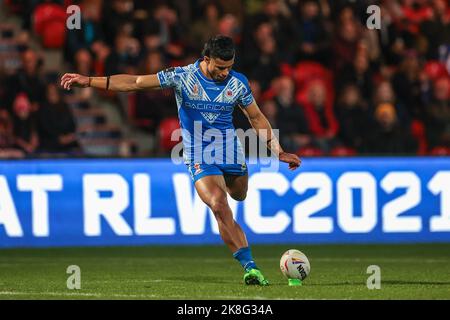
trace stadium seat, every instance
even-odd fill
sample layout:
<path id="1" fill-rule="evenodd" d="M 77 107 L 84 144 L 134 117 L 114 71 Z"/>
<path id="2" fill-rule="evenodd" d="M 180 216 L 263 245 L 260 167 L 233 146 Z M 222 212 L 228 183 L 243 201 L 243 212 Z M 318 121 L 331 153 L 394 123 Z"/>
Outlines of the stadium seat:
<path id="1" fill-rule="evenodd" d="M 13 25 L 5 23 L 0 23 L 0 69 L 7 74 L 10 74 L 16 71 L 21 65 L 20 54 L 18 49 L 20 44 L 17 38 L 15 30 Z"/>
<path id="2" fill-rule="evenodd" d="M 430 80 L 434 81 L 439 78 L 449 76 L 449 75 L 446 68 L 444 64 L 440 62 L 435 60 L 431 60 L 426 63 L 424 67 L 424 70 L 426 74 L 430 79 Z"/>
<path id="3" fill-rule="evenodd" d="M 78 127 L 79 126 L 88 125 L 103 124 L 107 123 L 107 117 L 104 111 L 100 109 L 96 108 L 91 109 L 93 110 L 81 110 L 73 109 L 72 112 Z"/>
<path id="4" fill-rule="evenodd" d="M 332 73 L 326 68 L 319 63 L 311 61 L 304 61 L 306 62 L 301 62 L 296 65 L 294 70 L 293 75 L 298 87 L 302 87 L 306 85 L 310 81 L 318 79 L 322 80 L 326 82 L 331 82 L 333 78 L 332 77 Z"/>
<path id="5" fill-rule="evenodd" d="M 323 79 L 315 79 L 308 82 L 301 90 L 297 91 L 296 96 L 296 100 L 303 109 L 311 131 L 314 135 L 320 136 L 325 133 L 325 129 L 320 127 L 319 119 L 314 109 L 313 105 L 309 102 L 308 95 L 310 88 L 318 82 L 323 83 L 325 88 L 325 100 L 324 104 L 325 112 L 328 123 L 328 130 L 330 130 L 335 134 L 339 129 L 338 123 L 334 115 L 334 91 L 331 82 L 324 81 Z"/>
<path id="6" fill-rule="evenodd" d="M 8 0 L 4 0 L 4 4 L 8 9 L 11 13 L 17 14 L 19 15 L 23 13 L 26 5 L 27 4 L 23 2 L 25 1 Z"/>
<path id="7" fill-rule="evenodd" d="M 450 156 L 450 149 L 449 147 L 441 146 L 437 146 L 432 149 L 429 154 L 435 156 Z"/>
<path id="8" fill-rule="evenodd" d="M 44 27 L 42 35 L 42 42 L 44 47 L 52 49 L 62 48 L 65 42 L 66 30 L 65 23 L 58 21 L 49 21 Z"/>
<path id="9" fill-rule="evenodd" d="M 43 37 L 43 43 L 45 47 L 52 48 L 61 48 L 64 43 L 65 37 L 66 27 L 66 23 L 67 15 L 63 7 L 59 5 L 50 3 L 45 3 L 37 6 L 33 13 L 33 29 L 36 34 Z"/>
<path id="10" fill-rule="evenodd" d="M 425 132 L 425 127 L 423 123 L 419 120 L 413 120 L 411 123 L 411 133 L 413 137 L 417 143 L 418 146 L 417 155 L 424 155 L 427 153 L 427 149 L 428 147 Z"/>
<path id="11" fill-rule="evenodd" d="M 35 9 L 33 13 L 33 26 L 34 30 L 37 34 L 41 35 L 44 30 L 46 24 L 51 21 L 61 21 L 65 22 L 67 18 L 67 15 L 63 7 L 59 5 L 50 3 L 45 3 L 38 5 Z"/>
<path id="12" fill-rule="evenodd" d="M 301 157 L 315 157 L 324 156 L 324 154 L 322 150 L 318 148 L 314 147 L 306 147 L 302 148 L 299 148 L 301 149 L 297 150 L 296 154 Z"/>
<path id="13" fill-rule="evenodd" d="M 115 140 L 111 142 L 104 139 L 84 139 L 80 138 L 79 141 L 82 148 L 84 154 L 91 156 L 105 157 L 115 155 L 118 153 L 119 147 L 119 143 Z"/>
<path id="14" fill-rule="evenodd" d="M 134 125 L 144 129 L 149 127 L 154 123 L 153 119 L 145 118 L 139 118 L 137 115 L 137 105 L 136 98 L 137 98 L 135 93 L 133 93 L 128 95 L 128 102 L 127 113 L 128 121 Z"/>
<path id="15" fill-rule="evenodd" d="M 290 77 L 294 77 L 294 75 L 295 71 L 293 67 L 287 63 L 281 63 L 280 68 L 282 75 Z"/>
<path id="16" fill-rule="evenodd" d="M 340 157 L 355 156 L 357 153 L 358 152 L 354 149 L 349 147 L 343 146 L 339 146 L 332 149 L 329 154 L 331 156 Z"/>
<path id="17" fill-rule="evenodd" d="M 299 104 L 304 105 L 307 99 L 307 94 L 310 87 L 315 81 L 323 82 L 325 86 L 327 95 L 326 100 L 328 105 L 333 105 L 334 101 L 333 77 L 331 72 L 326 68 L 320 64 L 316 62 L 306 61 L 307 62 L 302 62 L 296 65 L 294 72 L 294 78 L 296 82 L 297 91 L 296 98 Z"/>
<path id="18" fill-rule="evenodd" d="M 84 124 L 86 125 L 79 126 L 77 130 L 80 138 L 87 139 L 107 139 L 122 138 L 122 133 L 119 127 L 114 125 L 104 124 Z"/>
<path id="19" fill-rule="evenodd" d="M 175 145 L 179 143 L 179 141 L 172 141 L 171 136 L 173 131 L 174 131 L 180 128 L 178 119 L 175 117 L 171 117 L 165 119 L 161 121 L 159 128 L 159 144 L 162 151 L 167 152 L 171 150 Z"/>

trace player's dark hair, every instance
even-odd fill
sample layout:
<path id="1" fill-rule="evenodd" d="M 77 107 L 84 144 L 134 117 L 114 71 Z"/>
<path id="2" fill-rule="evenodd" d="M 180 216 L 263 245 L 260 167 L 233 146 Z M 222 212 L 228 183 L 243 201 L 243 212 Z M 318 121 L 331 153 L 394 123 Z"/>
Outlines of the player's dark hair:
<path id="1" fill-rule="evenodd" d="M 201 55 L 213 58 L 219 58 L 225 61 L 228 61 L 234 58 L 235 54 L 235 47 L 232 39 L 229 37 L 221 35 L 218 35 L 211 38 L 206 42 L 203 50 Z"/>

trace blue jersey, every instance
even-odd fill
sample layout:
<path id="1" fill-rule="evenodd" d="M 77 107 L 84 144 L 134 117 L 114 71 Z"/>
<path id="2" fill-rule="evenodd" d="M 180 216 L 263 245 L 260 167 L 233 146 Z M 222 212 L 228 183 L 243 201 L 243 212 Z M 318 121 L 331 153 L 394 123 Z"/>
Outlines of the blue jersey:
<path id="1" fill-rule="evenodd" d="M 245 108 L 253 102 L 253 96 L 246 77 L 242 74 L 232 70 L 224 81 L 217 82 L 205 77 L 200 70 L 200 59 L 194 63 L 186 66 L 167 69 L 157 73 L 161 88 L 173 88 L 175 93 L 180 124 L 182 131 L 184 153 L 183 154 L 186 163 L 207 163 L 238 164 L 245 163 L 244 155 L 232 121 L 232 114 L 235 107 L 239 105 Z"/>

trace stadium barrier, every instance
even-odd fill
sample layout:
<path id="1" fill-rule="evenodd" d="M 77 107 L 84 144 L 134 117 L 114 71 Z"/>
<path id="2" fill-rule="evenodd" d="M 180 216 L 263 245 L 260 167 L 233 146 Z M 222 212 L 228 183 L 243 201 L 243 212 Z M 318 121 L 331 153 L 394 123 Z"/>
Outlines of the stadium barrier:
<path id="1" fill-rule="evenodd" d="M 111 159 L 76 159 L 70 160 L 29 160 L 0 162 L 0 247 L 28 247 L 169 244 L 222 244 L 213 215 L 196 194 L 190 177 L 184 165 L 175 165 L 168 159 L 135 159 L 131 160 Z M 290 171 L 282 164 L 278 172 L 269 172 L 260 164 L 249 164 L 249 187 L 247 199 L 243 202 L 229 201 L 237 220 L 245 231 L 250 243 L 396 243 L 419 242 L 450 242 L 450 157 L 427 158 L 305 158 L 299 170 Z"/>

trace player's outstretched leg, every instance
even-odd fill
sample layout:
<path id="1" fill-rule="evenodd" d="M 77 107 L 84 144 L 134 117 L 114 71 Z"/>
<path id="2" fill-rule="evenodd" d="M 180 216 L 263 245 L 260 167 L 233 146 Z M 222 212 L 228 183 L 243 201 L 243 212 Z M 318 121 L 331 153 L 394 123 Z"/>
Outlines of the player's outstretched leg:
<path id="1" fill-rule="evenodd" d="M 212 210 L 218 223 L 219 231 L 222 239 L 232 252 L 235 259 L 239 261 L 245 271 L 244 282 L 249 285 L 268 285 L 268 282 L 257 267 L 255 263 L 245 235 L 238 223 L 234 220 L 232 212 L 228 204 L 225 181 L 222 175 L 212 175 L 203 177 L 195 182 L 195 187 L 200 197 Z"/>

